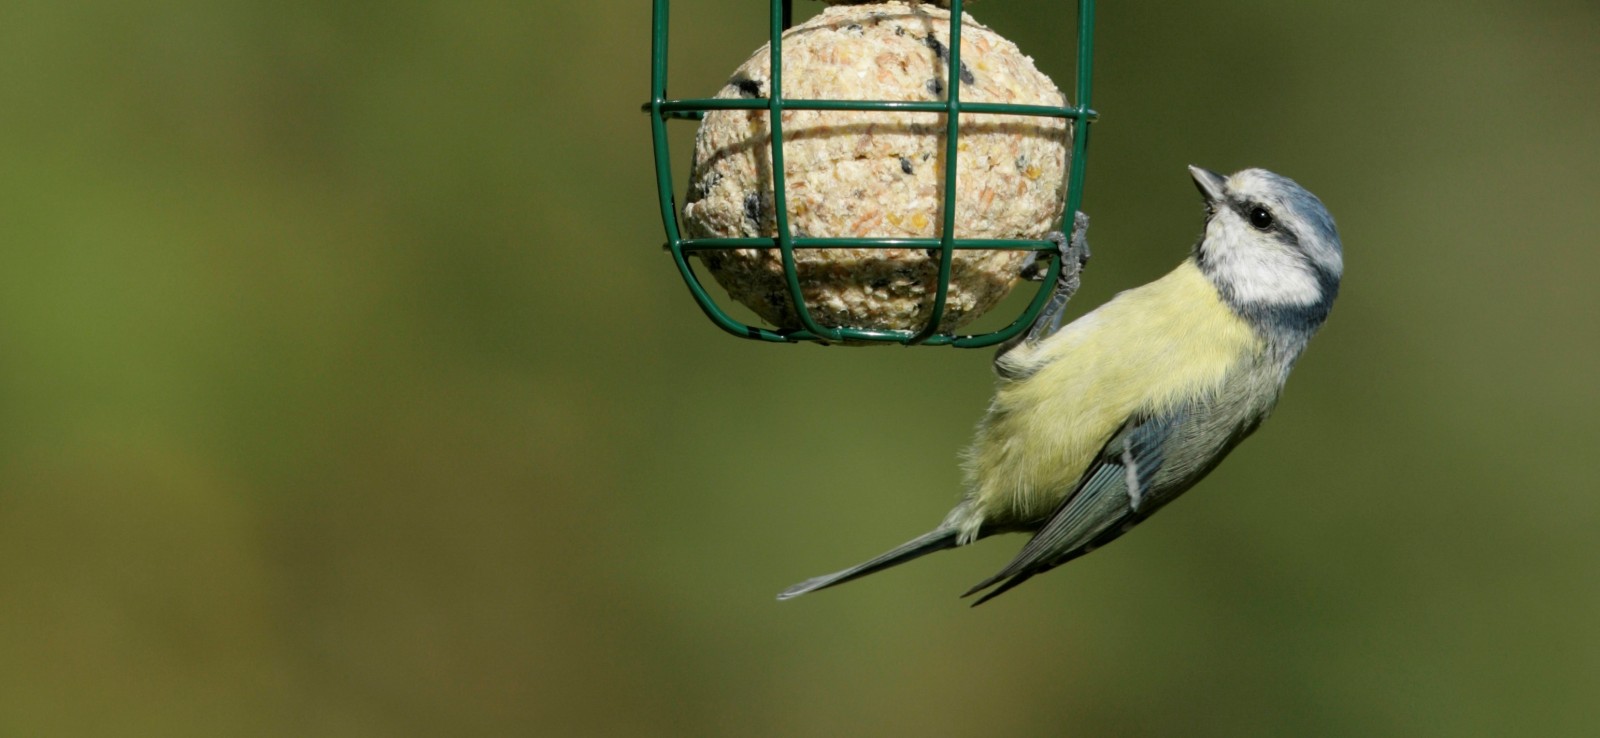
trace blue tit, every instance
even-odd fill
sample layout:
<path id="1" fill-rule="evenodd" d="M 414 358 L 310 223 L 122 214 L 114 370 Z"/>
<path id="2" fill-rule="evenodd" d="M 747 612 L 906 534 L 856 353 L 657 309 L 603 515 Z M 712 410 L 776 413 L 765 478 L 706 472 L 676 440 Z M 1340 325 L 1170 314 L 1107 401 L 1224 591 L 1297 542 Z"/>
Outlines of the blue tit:
<path id="1" fill-rule="evenodd" d="M 1161 279 L 1128 291 L 1059 329 L 1060 315 L 1088 252 L 1081 213 L 1073 238 L 1057 241 L 1065 264 L 1047 307 L 1024 336 L 995 356 L 998 389 L 965 457 L 967 493 L 936 529 L 859 565 L 795 585 L 778 596 L 782 600 L 838 584 L 938 551 L 963 545 L 994 534 L 1024 532 L 1033 536 L 1006 567 L 966 592 L 968 596 L 993 587 L 977 605 L 1033 577 L 1113 541 L 1197 483 L 1269 415 L 1294 364 L 1330 312 L 1342 275 L 1342 250 L 1333 219 L 1318 198 L 1289 179 L 1257 168 L 1227 176 L 1190 166 L 1208 214 L 1203 235 L 1184 262 Z"/>

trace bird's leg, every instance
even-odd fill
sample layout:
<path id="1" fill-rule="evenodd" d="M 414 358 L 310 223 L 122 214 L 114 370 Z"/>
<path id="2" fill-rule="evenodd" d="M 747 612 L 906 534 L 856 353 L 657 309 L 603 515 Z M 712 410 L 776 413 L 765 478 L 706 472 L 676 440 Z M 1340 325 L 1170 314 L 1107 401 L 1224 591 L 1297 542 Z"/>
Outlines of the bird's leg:
<path id="1" fill-rule="evenodd" d="M 1037 343 L 1059 330 L 1067 303 L 1080 286 L 1082 269 L 1087 263 L 1091 255 L 1086 236 L 1088 216 L 1081 212 L 1076 212 L 1074 220 L 1074 225 L 1070 241 L 1061 232 L 1052 232 L 1047 237 L 1056 244 L 1059 258 L 1062 264 L 1048 301 L 1025 334 L 1025 342 Z M 1035 274 L 1034 279 L 1042 278 L 1042 274 Z M 1040 272 L 1039 268 L 1035 267 L 1034 272 Z"/>
<path id="2" fill-rule="evenodd" d="M 1090 258 L 1090 250 L 1086 237 L 1088 216 L 1080 211 L 1075 214 L 1071 239 L 1057 230 L 1047 234 L 1046 238 L 1056 244 L 1056 258 L 1061 259 L 1061 266 L 1048 301 L 1028 329 L 1002 344 L 994 358 L 998 370 L 1002 358 L 1019 345 L 1034 346 L 1059 330 L 1067 303 L 1080 286 L 1082 270 Z M 1038 258 L 1039 252 L 1033 252 L 1022 268 L 1021 276 L 1031 281 L 1041 280 L 1047 272 L 1045 262 Z"/>

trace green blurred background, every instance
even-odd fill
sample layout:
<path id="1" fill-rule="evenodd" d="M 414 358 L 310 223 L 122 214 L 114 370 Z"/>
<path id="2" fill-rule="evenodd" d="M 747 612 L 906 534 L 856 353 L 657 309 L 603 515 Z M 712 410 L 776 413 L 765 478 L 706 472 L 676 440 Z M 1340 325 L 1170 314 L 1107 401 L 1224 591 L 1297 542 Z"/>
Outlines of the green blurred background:
<path id="1" fill-rule="evenodd" d="M 1085 199 L 1097 258 L 1075 305 L 1080 311 L 1170 269 L 1199 233 L 1201 207 L 1183 166 L 1275 168 L 1320 194 L 1338 218 L 1348 254 L 1344 295 L 1267 428 L 1185 499 L 1121 542 L 974 611 L 954 596 L 1004 563 L 1023 539 L 1000 539 L 786 604 L 772 599 L 786 584 L 863 559 L 936 523 L 960 492 L 956 458 L 992 389 L 988 351 L 760 345 L 724 336 L 700 315 L 661 250 L 647 127 L 649 15 L 647 2 L 11 2 L 0 16 L 0 696 L 0 735 L 290 735 L 793 736 L 848 735 L 1586 735 L 1600 722 L 1600 534 L 1595 445 L 1600 436 L 1600 137 L 1600 9 L 1591 1 L 1101 3 L 1095 127 Z M 765 5 L 750 0 L 678 0 L 672 94 L 707 95 L 763 40 Z M 1071 80 L 1070 2 L 988 0 L 975 15 L 1019 43 L 1059 82 Z M 675 123 L 680 162 L 693 124 Z"/>

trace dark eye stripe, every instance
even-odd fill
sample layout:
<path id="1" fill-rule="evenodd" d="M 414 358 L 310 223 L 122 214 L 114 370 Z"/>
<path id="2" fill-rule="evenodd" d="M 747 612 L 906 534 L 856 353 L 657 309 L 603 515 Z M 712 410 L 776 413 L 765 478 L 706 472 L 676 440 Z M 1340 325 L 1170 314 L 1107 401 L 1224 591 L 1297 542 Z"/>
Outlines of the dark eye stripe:
<path id="1" fill-rule="evenodd" d="M 1266 233 L 1272 234 L 1282 243 L 1299 251 L 1299 240 L 1297 235 L 1285 225 L 1281 219 L 1274 216 L 1271 223 L 1264 229 L 1254 225 L 1251 211 L 1258 207 L 1266 209 L 1269 214 L 1273 213 L 1272 209 L 1259 202 L 1251 200 L 1229 198 L 1228 206 L 1246 223 L 1251 225 Z"/>

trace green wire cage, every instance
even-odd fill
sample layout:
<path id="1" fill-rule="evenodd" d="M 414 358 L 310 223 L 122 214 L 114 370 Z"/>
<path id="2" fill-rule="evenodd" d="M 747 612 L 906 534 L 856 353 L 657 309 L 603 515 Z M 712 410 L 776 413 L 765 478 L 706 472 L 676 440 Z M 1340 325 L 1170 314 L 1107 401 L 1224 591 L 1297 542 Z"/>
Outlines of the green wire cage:
<path id="1" fill-rule="evenodd" d="M 770 0 L 769 43 L 771 69 L 768 96 L 742 99 L 669 99 L 667 93 L 670 0 L 653 0 L 651 99 L 643 108 L 650 115 L 659 205 L 667 239 L 666 246 L 697 304 L 718 327 L 738 337 L 768 342 L 873 343 L 983 347 L 1005 342 L 1030 326 L 1047 301 L 1052 286 L 1062 267 L 1051 240 L 955 238 L 956 153 L 962 113 L 1025 115 L 1066 119 L 1072 130 L 1064 221 L 1058 229 L 1068 233 L 1073 214 L 1080 209 L 1089 126 L 1097 114 L 1090 108 L 1094 10 L 1094 0 L 1078 0 L 1075 107 L 961 102 L 960 48 L 962 0 L 950 0 L 949 55 L 945 83 L 947 98 L 941 101 L 896 101 L 794 99 L 782 97 L 782 35 L 792 24 L 792 0 Z M 854 238 L 797 236 L 790 226 L 786 195 L 782 112 L 786 110 L 933 112 L 945 114 L 942 227 L 937 238 Z M 701 120 L 709 110 L 768 110 L 772 168 L 772 198 L 777 231 L 774 237 L 685 238 L 676 197 L 666 125 L 673 120 Z M 797 249 L 852 248 L 881 249 L 910 248 L 937 250 L 939 259 L 931 318 L 921 330 L 888 330 L 821 326 L 808 311 L 793 252 Z M 1005 327 L 992 332 L 964 335 L 941 333 L 954 251 L 970 249 L 1034 251 L 1050 261 L 1043 282 L 1022 314 Z M 753 248 L 778 250 L 788 291 L 802 327 L 783 331 L 750 325 L 731 316 L 717 304 L 690 263 L 689 255 L 709 251 Z"/>

